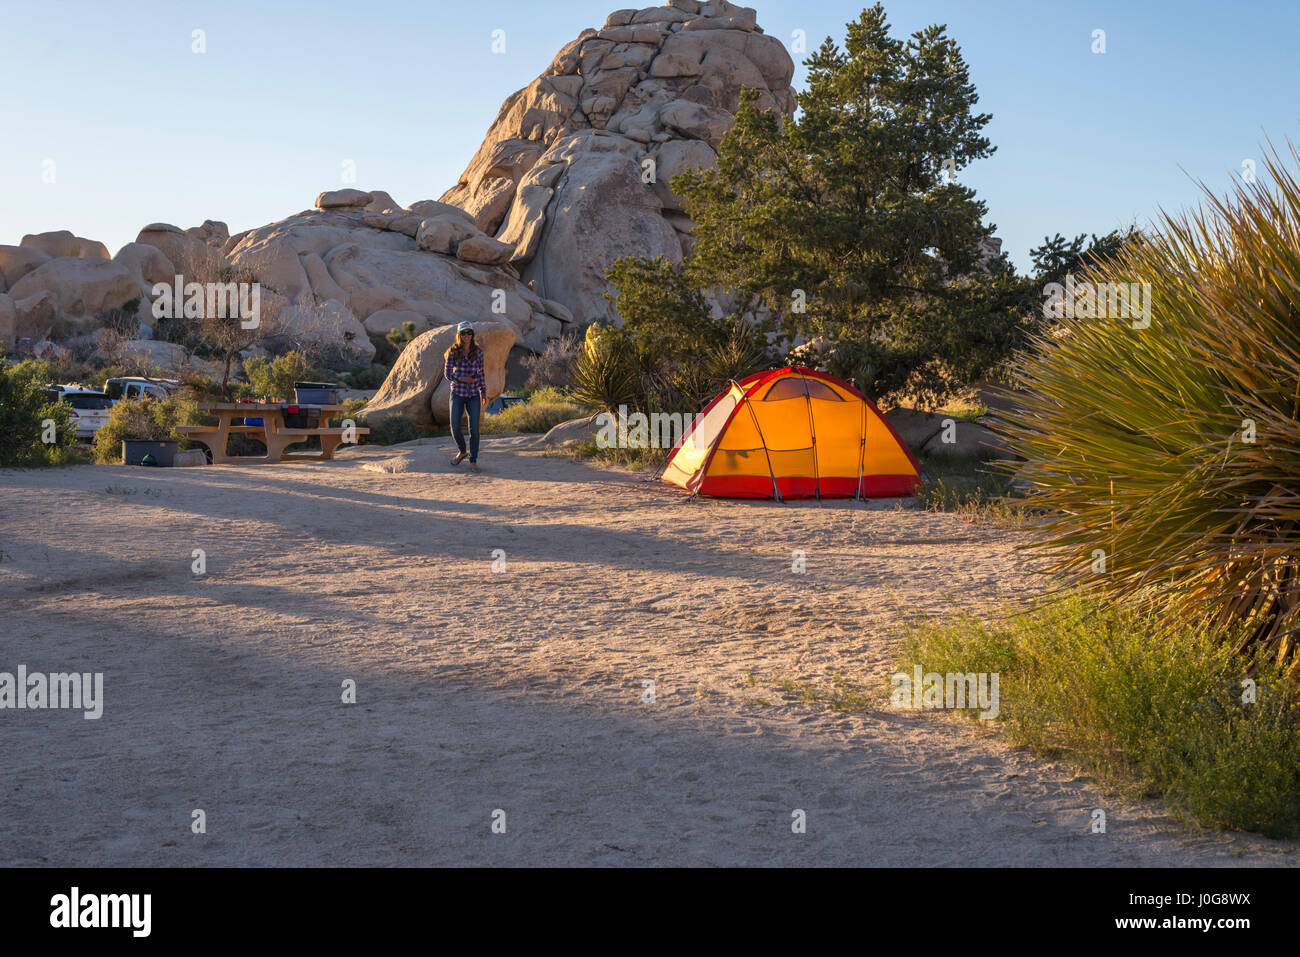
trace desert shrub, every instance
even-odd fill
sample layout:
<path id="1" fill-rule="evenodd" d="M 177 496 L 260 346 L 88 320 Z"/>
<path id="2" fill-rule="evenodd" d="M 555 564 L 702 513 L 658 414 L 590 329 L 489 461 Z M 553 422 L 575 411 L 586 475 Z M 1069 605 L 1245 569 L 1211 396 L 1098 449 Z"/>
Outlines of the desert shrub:
<path id="1" fill-rule="evenodd" d="M 400 328 L 394 328 L 383 334 L 375 333 L 368 333 L 368 337 L 375 348 L 375 354 L 371 362 L 388 370 L 393 366 L 405 346 L 419 336 L 413 321 L 403 322 Z M 353 388 L 364 388 L 354 384 Z"/>
<path id="2" fill-rule="evenodd" d="M 648 448 L 601 447 L 595 439 L 589 439 L 566 447 L 550 450 L 549 454 L 580 460 L 587 460 L 621 466 L 632 470 L 649 472 L 662 470 L 672 450 Z"/>
<path id="3" fill-rule="evenodd" d="M 528 374 L 524 387 L 531 390 L 551 386 L 564 386 L 570 382 L 574 365 L 577 360 L 581 343 L 576 335 L 564 335 L 547 343 L 543 352 L 526 356 L 522 363 Z"/>
<path id="4" fill-rule="evenodd" d="M 1165 622 L 1196 616 L 1224 630 L 1242 620 L 1250 626 L 1237 637 L 1237 649 L 1264 648 L 1300 671 L 1295 634 L 1300 624 L 1300 466 L 1294 452 L 1300 441 L 1300 317 L 1295 277 L 1300 275 L 1300 183 L 1274 152 L 1255 184 L 1238 183 L 1225 199 L 1206 192 L 1206 206 L 1180 216 L 1161 215 L 1156 230 L 1097 264 L 1082 280 L 1116 286 L 1076 286 L 1075 309 L 1054 308 L 1056 325 L 1022 361 L 1020 409 L 1000 415 L 1014 451 L 1027 460 L 1018 471 L 1049 518 L 1038 527 L 1051 571 L 1101 597 L 1141 597 L 1160 611 Z M 1115 290 L 1148 291 L 1146 316 L 1138 299 L 1124 316 Z"/>
<path id="5" fill-rule="evenodd" d="M 344 382 L 352 389 L 361 390 L 378 390 L 387 377 L 389 369 L 383 368 L 378 368 L 371 366 L 366 368 L 347 373 L 343 377 Z"/>
<path id="6" fill-rule="evenodd" d="M 990 462 L 961 460 L 945 457 L 921 456 L 923 485 L 917 494 L 918 505 L 929 510 L 955 513 L 972 522 L 1022 529 L 1038 520 L 1038 513 L 1027 507 L 1022 493 L 1005 470 Z"/>
<path id="7" fill-rule="evenodd" d="M 255 396 L 277 396 L 289 401 L 294 397 L 294 383 L 298 381 L 322 381 L 322 374 L 302 352 L 290 351 L 273 358 L 261 357 L 249 357 L 243 361 L 243 370 Z"/>
<path id="8" fill-rule="evenodd" d="M 1177 811 L 1203 825 L 1250 829 L 1275 837 L 1300 835 L 1300 689 L 1262 662 L 1249 680 L 1245 661 L 1233 655 L 1219 632 L 1203 623 L 1171 622 L 1119 603 L 1098 604 L 1074 594 L 985 622 L 972 614 L 914 621 L 896 662 L 898 672 L 911 675 L 918 664 L 925 673 L 999 675 L 998 722 L 1014 743 L 1076 763 L 1111 786 L 1136 795 L 1161 794 Z"/>
<path id="9" fill-rule="evenodd" d="M 74 427 L 70 425 L 67 406 L 51 398 L 44 387 L 52 382 L 54 371 L 48 363 L 30 359 L 11 366 L 0 360 L 0 467 L 28 467 L 62 465 L 77 461 L 73 448 L 76 440 Z M 46 422 L 53 422 L 53 443 L 42 441 L 50 435 Z"/>
<path id="10" fill-rule="evenodd" d="M 529 433 L 545 433 L 556 425 L 582 416 L 588 412 L 567 393 L 553 387 L 546 387 L 532 392 L 525 403 L 510 406 L 497 415 L 481 417 L 481 429 L 486 434 Z"/>
<path id="11" fill-rule="evenodd" d="M 124 439 L 155 440 L 179 440 L 181 449 L 189 447 L 189 439 L 174 432 L 175 426 L 201 423 L 201 416 L 193 400 L 177 395 L 161 400 L 149 398 L 120 400 L 113 407 L 108 421 L 97 431 L 93 445 L 94 461 L 101 464 L 120 464 L 122 460 L 121 444 Z"/>
<path id="12" fill-rule="evenodd" d="M 371 431 L 366 439 L 371 444 L 390 445 L 411 441 L 421 438 L 421 434 L 416 426 L 410 419 L 398 414 L 390 414 L 382 419 L 377 425 L 372 422 L 366 422 Z"/>
<path id="13" fill-rule="evenodd" d="M 197 371 L 190 371 L 180 378 L 181 384 L 184 390 L 192 397 L 199 400 L 219 401 L 223 398 L 220 383 L 207 374 Z M 233 382 L 232 398 L 238 398 L 251 391 L 251 387 L 244 383 Z"/>

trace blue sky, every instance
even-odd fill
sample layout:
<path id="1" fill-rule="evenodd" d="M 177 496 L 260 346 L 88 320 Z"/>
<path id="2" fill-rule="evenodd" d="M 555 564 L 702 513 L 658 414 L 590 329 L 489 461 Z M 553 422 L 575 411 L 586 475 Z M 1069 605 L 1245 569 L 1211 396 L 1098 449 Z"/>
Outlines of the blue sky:
<path id="1" fill-rule="evenodd" d="M 3 0 L 0 33 L 0 243 L 16 243 L 27 232 L 66 228 L 117 249 L 151 221 L 189 227 L 209 218 L 227 221 L 233 233 L 310 207 L 319 191 L 343 186 L 343 162 L 354 162 L 358 187 L 386 189 L 401 203 L 436 197 L 456 181 L 506 95 L 533 79 L 580 29 L 600 26 L 619 0 L 431 2 L 219 2 L 25 3 Z M 1300 70 L 1292 46 L 1300 30 L 1300 3 L 1266 0 L 1236 6 L 1193 0 L 1067 3 L 1062 0 L 895 0 L 885 5 L 897 35 L 944 22 L 965 52 L 997 152 L 960 175 L 978 192 L 1018 268 L 1029 268 L 1028 250 L 1048 234 L 1104 231 L 1197 201 L 1196 178 L 1223 192 L 1246 158 L 1259 160 L 1263 138 L 1300 140 Z M 863 0 L 762 0 L 755 4 L 763 30 L 789 42 L 795 29 L 805 31 L 810 49 L 858 14 Z M 492 53 L 492 31 L 505 29 L 505 54 Z M 1091 52 L 1093 30 L 1106 32 L 1106 53 Z M 192 53 L 194 30 L 204 30 L 206 53 Z"/>

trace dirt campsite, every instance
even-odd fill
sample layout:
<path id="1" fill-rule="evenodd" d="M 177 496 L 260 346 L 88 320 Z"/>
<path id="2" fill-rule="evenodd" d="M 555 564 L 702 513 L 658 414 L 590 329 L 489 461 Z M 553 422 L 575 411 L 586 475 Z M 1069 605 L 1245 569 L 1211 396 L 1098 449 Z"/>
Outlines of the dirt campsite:
<path id="1" fill-rule="evenodd" d="M 1172 819 L 1160 802 L 1123 800 L 1071 769 L 1011 748 L 975 721 L 878 705 L 839 709 L 797 693 L 841 679 L 866 689 L 886 680 L 903 619 L 1032 595 L 1043 586 L 1015 551 L 1019 534 L 897 499 L 778 502 L 692 498 L 647 474 L 540 451 L 535 436 L 488 437 L 481 476 L 449 467 L 449 438 L 345 450 L 335 462 L 196 469 L 90 467 L 0 472 L 0 590 L 7 656 L 33 671 L 103 673 L 101 716 L 52 709 L 5 722 L 0 852 L 9 866 L 372 865 L 1287 865 L 1296 845 L 1237 832 L 1199 831 Z M 1107 811 L 1105 834 L 1090 827 L 1096 808 Z"/>

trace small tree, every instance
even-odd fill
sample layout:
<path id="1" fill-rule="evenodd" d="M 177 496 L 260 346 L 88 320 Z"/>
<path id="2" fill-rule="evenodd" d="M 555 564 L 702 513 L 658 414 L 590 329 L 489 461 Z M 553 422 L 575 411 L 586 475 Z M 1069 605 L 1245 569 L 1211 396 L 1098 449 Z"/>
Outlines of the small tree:
<path id="1" fill-rule="evenodd" d="M 263 290 L 260 294 L 260 313 L 254 322 L 238 317 L 204 316 L 194 320 L 194 335 L 199 343 L 199 351 L 206 351 L 223 367 L 219 385 L 223 395 L 230 397 L 229 381 L 235 361 L 242 353 L 258 345 L 292 343 L 292 329 L 286 313 L 287 301 L 277 294 Z"/>
<path id="2" fill-rule="evenodd" d="M 30 359 L 10 367 L 0 360 L 0 467 L 22 467 L 57 464 L 67 461 L 70 451 L 76 440 L 75 429 L 70 426 L 67 406 L 51 398 L 45 387 L 54 377 L 52 367 L 46 362 Z"/>
<path id="3" fill-rule="evenodd" d="M 243 361 L 243 371 L 255 394 L 261 396 L 289 396 L 293 394 L 296 382 L 317 380 L 321 375 L 302 352 L 293 350 L 274 358 L 260 357 L 249 357 Z"/>

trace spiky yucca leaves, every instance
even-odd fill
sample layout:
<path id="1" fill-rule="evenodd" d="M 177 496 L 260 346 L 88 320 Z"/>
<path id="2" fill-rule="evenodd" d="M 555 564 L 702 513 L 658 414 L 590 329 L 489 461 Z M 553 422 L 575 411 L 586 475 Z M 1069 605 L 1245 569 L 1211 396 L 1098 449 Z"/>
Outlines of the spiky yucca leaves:
<path id="1" fill-rule="evenodd" d="M 1154 232 L 1081 278 L 1096 282 L 1151 283 L 1150 325 L 1111 318 L 1062 318 L 1060 327 L 1040 336 L 1020 368 L 1026 395 L 1018 411 L 1003 416 L 1003 429 L 1025 462 L 1017 473 L 1033 487 L 1032 498 L 1050 514 L 1037 544 L 1048 548 L 1049 562 L 1064 579 L 1105 595 L 1155 603 L 1168 617 L 1195 616 L 1222 627 L 1243 620 L 1249 625 L 1237 648 L 1273 652 L 1294 676 L 1300 669 L 1296 635 L 1300 627 L 1300 238 L 1300 185 L 1274 150 L 1258 183 L 1240 185 L 1224 200 L 1209 194 L 1203 209 L 1177 216 L 1162 215 Z"/>

